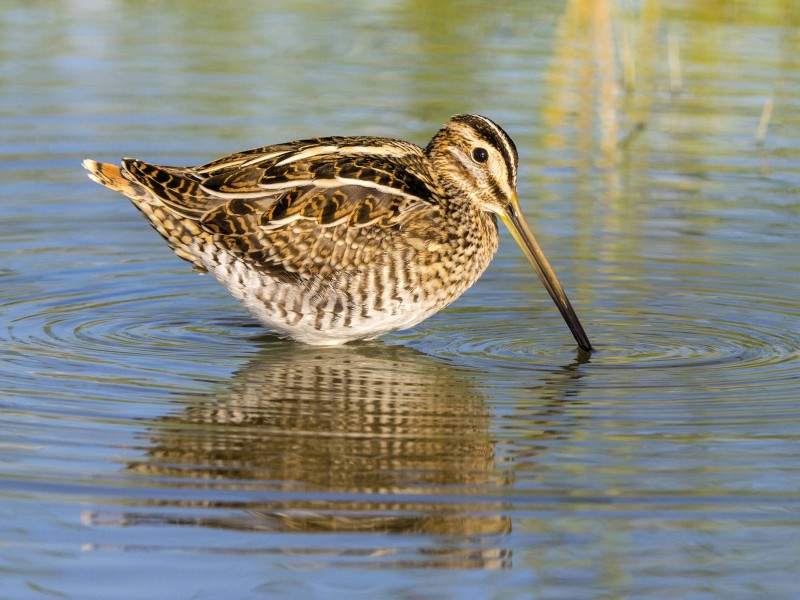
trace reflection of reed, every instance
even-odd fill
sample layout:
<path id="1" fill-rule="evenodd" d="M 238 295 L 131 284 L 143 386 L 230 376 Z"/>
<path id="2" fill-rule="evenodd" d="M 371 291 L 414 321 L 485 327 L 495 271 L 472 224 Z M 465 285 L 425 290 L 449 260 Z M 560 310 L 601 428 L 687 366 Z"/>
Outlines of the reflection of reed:
<path id="1" fill-rule="evenodd" d="M 541 119 L 544 131 L 536 152 L 542 156 L 543 168 L 572 169 L 571 175 L 556 182 L 562 187 L 557 199 L 560 204 L 565 196 L 573 197 L 574 241 L 570 249 L 575 257 L 593 257 L 612 265 L 626 265 L 614 275 L 627 278 L 631 276 L 629 256 L 638 255 L 641 223 L 630 202 L 635 195 L 625 193 L 638 158 L 647 154 L 647 139 L 641 135 L 651 123 L 656 105 L 657 91 L 666 52 L 659 40 L 662 25 L 661 0 L 646 0 L 635 8 L 618 0 L 568 0 L 554 40 L 553 57 L 546 72 Z M 577 284 L 576 295 L 585 297 L 593 293 Z M 610 234 L 598 245 L 597 231 L 605 231 Z M 594 273 L 590 269 L 577 280 L 587 281 Z M 538 188 L 545 189 L 553 182 L 545 179 Z M 595 264 L 578 258 L 576 266 Z M 567 191 L 564 186 L 576 187 Z"/>
<path id="2" fill-rule="evenodd" d="M 651 41 L 656 38 L 660 17 L 660 0 L 648 0 L 642 7 L 638 27 L 634 29 L 618 0 L 570 0 L 561 21 L 555 43 L 555 55 L 547 75 L 551 95 L 544 108 L 543 115 L 550 132 L 544 142 L 549 154 L 556 154 L 574 142 L 584 160 L 590 159 L 599 168 L 613 168 L 619 163 L 619 153 L 645 125 L 653 94 L 640 92 L 643 84 L 652 74 L 653 52 L 658 46 Z M 577 118 L 575 125 L 575 141 L 562 130 L 575 114 Z M 636 44 L 637 37 L 645 39 L 648 43 Z M 599 152 L 594 156 L 595 146 Z"/>
<path id="3" fill-rule="evenodd" d="M 205 480 L 216 490 L 259 490 L 259 501 L 245 504 L 246 513 L 191 520 L 191 524 L 274 531 L 337 531 L 406 532 L 455 535 L 496 535 L 510 532 L 510 523 L 499 500 L 480 502 L 469 497 L 475 490 L 501 487 L 503 483 L 494 466 L 494 445 L 486 433 L 491 417 L 479 393 L 460 371 L 408 349 L 380 344 L 330 349 L 285 345 L 270 348 L 234 376 L 229 389 L 214 398 L 193 401 L 177 415 L 165 418 L 150 429 L 151 446 L 146 459 L 129 467 L 139 473 L 165 478 Z M 435 550 L 438 566 L 503 566 L 510 558 L 493 537 L 489 549 L 483 541 L 465 549 Z M 197 500 L 180 501 L 171 505 L 232 508 L 227 502 L 209 503 L 206 484 L 195 493 Z M 136 521 L 135 515 L 126 515 L 126 522 Z"/>

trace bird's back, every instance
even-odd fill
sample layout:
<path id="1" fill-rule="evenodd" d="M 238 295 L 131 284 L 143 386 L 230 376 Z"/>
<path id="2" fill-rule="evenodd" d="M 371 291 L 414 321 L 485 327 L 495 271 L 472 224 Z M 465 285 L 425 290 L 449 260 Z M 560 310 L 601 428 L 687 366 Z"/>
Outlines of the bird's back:
<path id="1" fill-rule="evenodd" d="M 193 263 L 196 270 L 212 272 L 261 322 L 280 332 L 313 344 L 336 344 L 414 325 L 445 306 L 470 286 L 485 269 L 498 245 L 495 219 L 465 203 L 454 202 L 442 189 L 423 149 L 400 139 L 330 137 L 265 147 L 226 156 L 202 166 L 186 168 L 163 167 L 132 159 L 123 159 L 122 168 L 92 161 L 83 163 L 96 181 L 128 196 L 179 256 Z"/>

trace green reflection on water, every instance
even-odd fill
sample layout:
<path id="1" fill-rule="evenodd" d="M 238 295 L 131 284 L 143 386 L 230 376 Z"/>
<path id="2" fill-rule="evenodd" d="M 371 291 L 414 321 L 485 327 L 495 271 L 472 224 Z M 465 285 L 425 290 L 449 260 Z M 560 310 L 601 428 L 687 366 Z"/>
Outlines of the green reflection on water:
<path id="1" fill-rule="evenodd" d="M 3 567 L 32 583 L 3 592 L 21 598 L 33 588 L 81 597 L 106 567 L 109 589 L 139 589 L 143 567 L 164 563 L 175 589 L 199 596 L 209 589 L 197 573 L 224 563 L 219 582 L 252 590 L 279 579 L 295 593 L 330 591 L 343 578 L 399 597 L 423 588 L 435 594 L 586 597 L 588 588 L 610 596 L 676 594 L 789 596 L 795 592 L 797 443 L 800 169 L 800 11 L 793 0 L 644 2 L 586 2 L 295 4 L 120 2 L 6 3 L 0 17 L 2 168 L 0 255 L 8 356 L 0 375 L 3 504 L 9 512 Z M 246 314 L 210 282 L 193 278 L 123 200 L 103 195 L 84 179 L 78 164 L 87 155 L 112 161 L 127 154 L 163 163 L 197 163 L 238 149 L 318 134 L 385 134 L 424 143 L 451 113 L 483 112 L 505 126 L 519 146 L 522 205 L 599 351 L 586 363 L 576 364 L 568 335 L 529 267 L 507 238 L 489 272 L 453 309 L 379 346 L 308 355 L 300 348 L 255 335 Z M 399 573 L 396 569 L 416 567 L 512 567 L 508 577 Z M 756 138 L 767 99 L 774 104 L 761 146 Z"/>

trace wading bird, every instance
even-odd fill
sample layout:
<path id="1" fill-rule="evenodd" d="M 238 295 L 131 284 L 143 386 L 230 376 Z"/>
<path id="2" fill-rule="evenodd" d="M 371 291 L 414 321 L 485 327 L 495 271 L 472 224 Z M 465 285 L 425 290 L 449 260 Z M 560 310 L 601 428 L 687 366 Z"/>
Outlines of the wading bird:
<path id="1" fill-rule="evenodd" d="M 159 166 L 133 159 L 122 159 L 122 167 L 85 160 L 90 179 L 128 196 L 178 256 L 192 263 L 196 271 L 212 273 L 264 326 L 301 342 L 317 345 L 335 345 L 411 327 L 450 304 L 479 278 L 498 248 L 497 216 L 505 223 L 531 263 L 561 313 L 581 349 L 591 352 L 592 346 L 563 289 L 523 217 L 516 192 L 518 156 L 514 143 L 498 125 L 485 117 L 465 114 L 451 117 L 424 149 L 406 141 L 374 137 L 321 137 L 268 146 L 229 155 L 201 166 L 182 168 Z"/>

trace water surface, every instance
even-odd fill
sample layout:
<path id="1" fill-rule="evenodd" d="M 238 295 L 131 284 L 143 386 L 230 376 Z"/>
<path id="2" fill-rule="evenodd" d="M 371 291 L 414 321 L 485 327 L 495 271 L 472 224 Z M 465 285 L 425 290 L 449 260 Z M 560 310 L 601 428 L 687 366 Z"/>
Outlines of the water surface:
<path id="1" fill-rule="evenodd" d="M 339 6 L 306 2 L 287 7 L 85 1 L 43 6 L 11 2 L 0 13 L 0 315 L 3 323 L 0 374 L 0 598 L 377 598 L 697 598 L 794 597 L 800 569 L 800 235 L 800 15 L 795 2 L 517 2 L 501 10 L 484 3 L 377 2 Z M 522 206 L 599 352 L 583 357 L 542 287 L 507 233 L 490 271 L 457 303 L 414 329 L 338 349 L 313 349 L 283 341 L 256 325 L 226 291 L 176 258 L 125 199 L 86 180 L 79 161 L 133 156 L 166 164 L 197 164 L 231 151 L 313 135 L 372 133 L 426 142 L 451 113 L 481 112 L 501 123 L 518 143 Z"/>

